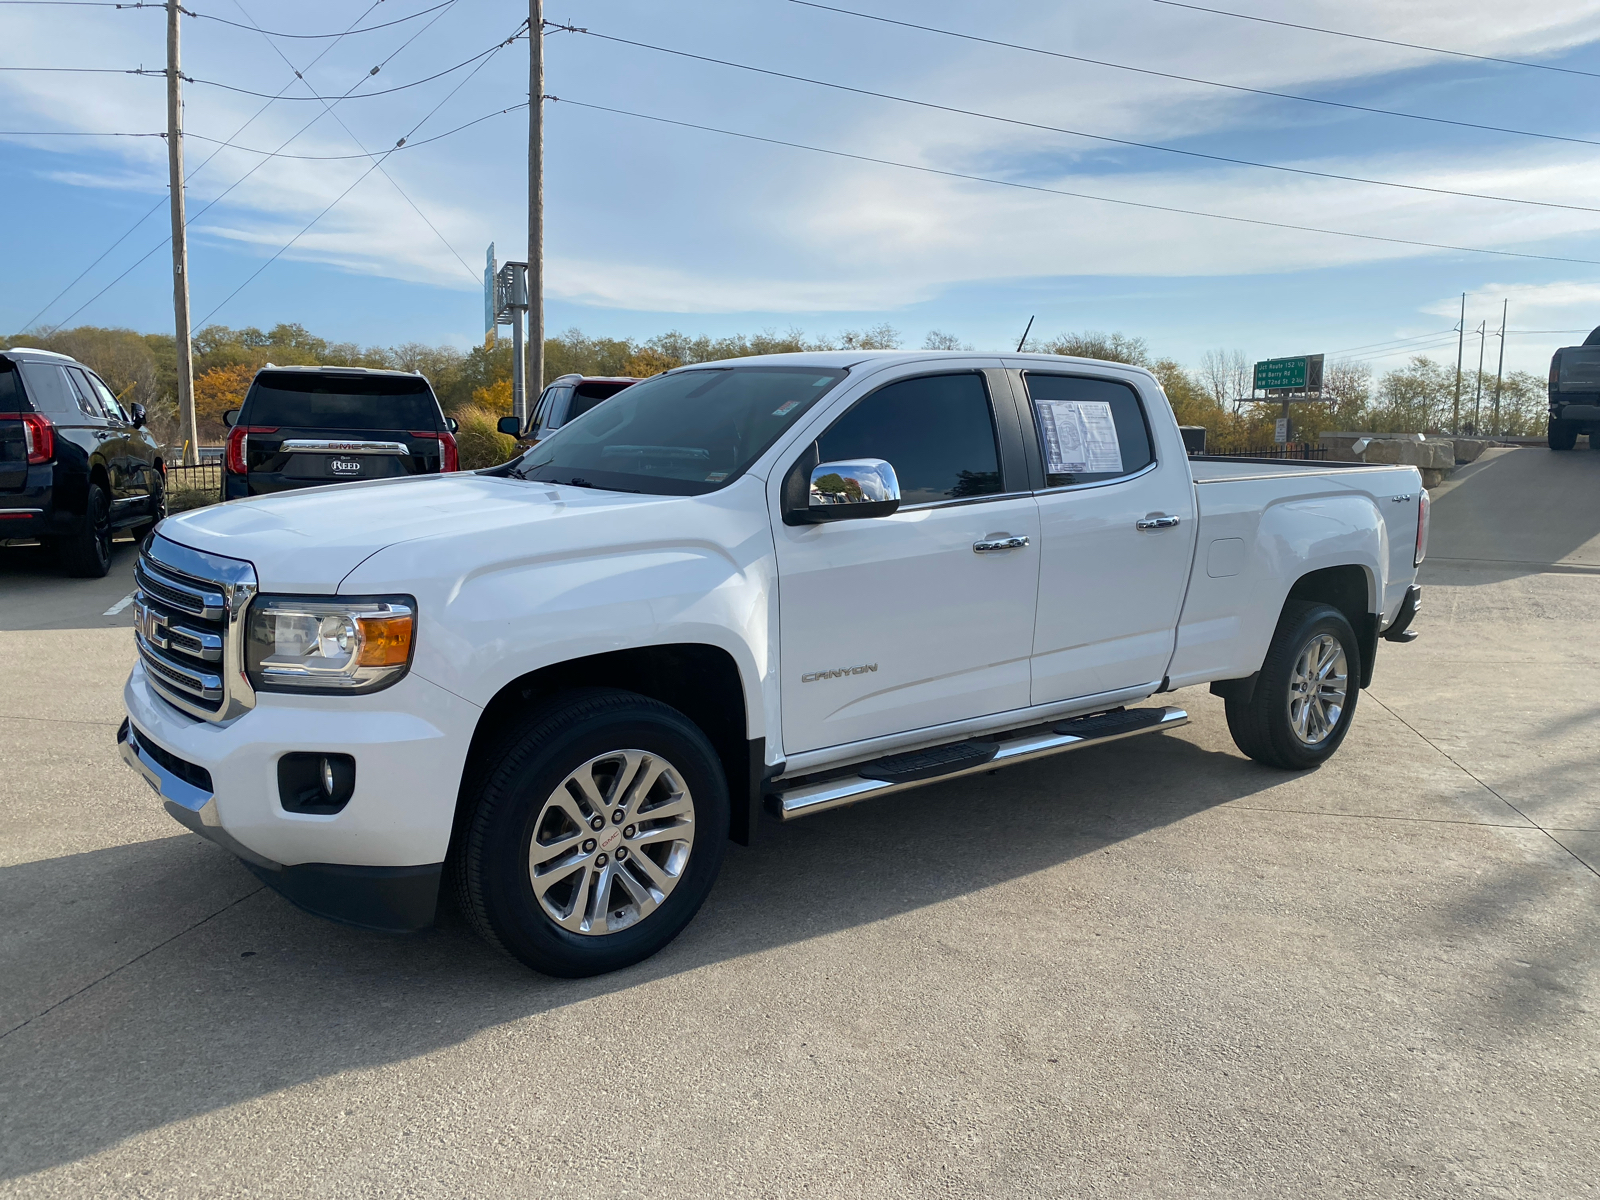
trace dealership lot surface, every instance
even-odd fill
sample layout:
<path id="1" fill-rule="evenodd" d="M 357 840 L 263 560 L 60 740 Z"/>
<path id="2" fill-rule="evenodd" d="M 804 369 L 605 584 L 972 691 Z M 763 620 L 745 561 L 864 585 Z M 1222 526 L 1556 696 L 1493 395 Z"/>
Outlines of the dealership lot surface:
<path id="1" fill-rule="evenodd" d="M 1600 656 L 1600 454 L 1495 450 L 1439 489 L 1419 642 L 1383 649 L 1348 743 L 1321 772 L 1286 776 L 1243 759 L 1203 688 L 1174 696 L 1195 718 L 1188 728 L 824 813 L 730 850 L 723 877 L 701 915 L 664 954 L 620 974 L 576 983 L 533 977 L 453 925 L 411 939 L 362 934 L 300 914 L 213 846 L 180 830 L 114 753 L 120 686 L 132 657 L 127 611 L 103 616 L 127 590 L 131 546 L 103 582 L 62 581 L 32 551 L 4 550 L 0 572 L 0 1194 L 21 1196 L 1380 1195 L 1582 1196 L 1600 1192 L 1600 1049 L 1595 958 L 1600 922 Z"/>

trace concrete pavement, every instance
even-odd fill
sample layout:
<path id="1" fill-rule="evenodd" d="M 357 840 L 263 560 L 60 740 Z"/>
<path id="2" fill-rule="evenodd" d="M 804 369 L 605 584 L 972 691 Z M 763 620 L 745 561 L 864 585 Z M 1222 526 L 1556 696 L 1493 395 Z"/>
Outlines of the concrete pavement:
<path id="1" fill-rule="evenodd" d="M 532 976 L 452 926 L 408 939 L 363 934 L 301 915 L 213 846 L 179 830 L 113 754 L 118 689 L 131 655 L 127 630 L 94 627 L 0 633 L 0 1073 L 0 1195 L 33 1196 L 1355 1196 L 1578 1196 L 1595 1194 L 1600 825 L 1593 676 L 1600 456 L 1494 451 L 1439 490 L 1420 641 L 1384 650 L 1346 746 L 1322 771 L 1293 776 L 1251 764 L 1231 747 L 1217 700 L 1194 688 L 1173 698 L 1195 717 L 1187 729 L 890 797 L 771 830 L 762 845 L 734 848 L 708 906 L 667 952 L 618 975 L 574 983 Z"/>

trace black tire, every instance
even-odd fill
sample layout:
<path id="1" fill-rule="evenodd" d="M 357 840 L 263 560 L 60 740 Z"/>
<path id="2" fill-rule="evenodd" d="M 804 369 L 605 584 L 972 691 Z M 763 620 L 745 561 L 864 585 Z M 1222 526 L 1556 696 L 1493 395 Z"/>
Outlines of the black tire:
<path id="1" fill-rule="evenodd" d="M 56 540 L 56 550 L 62 567 L 72 576 L 84 578 L 103 578 L 109 571 L 112 559 L 112 536 L 109 499 L 104 488 L 99 482 L 91 481 L 87 490 L 84 525 L 80 532 Z"/>
<path id="2" fill-rule="evenodd" d="M 1551 419 L 1548 424 L 1547 433 L 1547 444 L 1552 451 L 1569 451 L 1575 447 L 1578 434 L 1578 429 L 1575 422 L 1565 420 Z"/>
<path id="3" fill-rule="evenodd" d="M 459 903 L 469 922 L 485 940 L 535 970 L 555 976 L 584 978 L 638 963 L 666 946 L 699 910 L 719 872 L 728 835 L 729 809 L 726 780 L 716 753 L 702 731 L 676 709 L 636 694 L 606 688 L 564 693 L 529 716 L 486 759 L 475 777 L 476 805 L 462 833 L 451 868 Z M 626 914 L 630 893 L 647 877 L 642 864 L 610 860 L 609 867 L 599 865 L 605 851 L 598 842 L 635 829 L 622 843 L 634 859 L 645 853 L 657 872 L 665 871 L 656 852 L 676 853 L 662 841 L 642 844 L 665 831 L 662 818 L 652 824 L 647 806 L 639 823 L 607 821 L 614 799 L 629 800 L 633 816 L 655 795 L 678 796 L 671 804 L 693 811 L 689 834 L 691 841 L 671 886 L 647 913 L 636 903 L 632 922 L 609 932 L 603 930 Z M 565 825 L 552 832 L 550 822 L 565 820 L 555 797 L 561 788 L 583 814 L 593 813 L 565 784 L 576 772 L 599 770 L 603 786 L 606 766 L 592 766 L 624 751 L 639 751 L 665 762 L 670 770 L 646 797 L 601 795 L 600 830 L 579 830 L 575 842 Z M 530 855 L 537 833 L 542 846 L 570 846 L 548 873 L 561 882 L 547 886 L 544 900 L 536 893 Z M 552 908 L 570 908 L 569 926 L 581 907 L 602 923 L 602 930 L 586 932 L 560 924 Z M 565 875 L 562 865 L 580 860 L 587 864 Z"/>
<path id="4" fill-rule="evenodd" d="M 1596 451 L 1600 451 L 1600 428 L 1589 433 L 1589 449 Z"/>
<path id="5" fill-rule="evenodd" d="M 1360 648 L 1354 631 L 1344 614 L 1327 604 L 1290 600 L 1285 606 L 1249 702 L 1228 699 L 1225 710 L 1229 729 L 1239 750 L 1262 764 L 1289 770 L 1315 768 L 1332 756 L 1342 742 L 1356 710 L 1360 672 Z M 1325 733 L 1313 727 L 1310 740 L 1296 729 L 1291 713 L 1294 679 L 1302 652 L 1325 636 L 1333 637 L 1345 657 L 1345 691 L 1336 719 Z"/>
<path id="6" fill-rule="evenodd" d="M 151 515 L 149 520 L 141 523 L 131 531 L 136 544 L 142 544 L 146 537 L 167 516 L 165 472 L 157 470 L 154 474 L 154 484 L 148 510 Z"/>

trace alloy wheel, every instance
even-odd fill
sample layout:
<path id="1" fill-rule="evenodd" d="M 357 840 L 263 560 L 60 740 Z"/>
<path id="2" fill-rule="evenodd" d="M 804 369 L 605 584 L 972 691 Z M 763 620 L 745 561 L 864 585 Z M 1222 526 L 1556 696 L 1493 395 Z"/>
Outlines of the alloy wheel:
<path id="1" fill-rule="evenodd" d="M 1320 745 L 1335 731 L 1345 707 L 1349 684 L 1347 659 L 1342 643 L 1331 633 L 1319 633 L 1303 646 L 1296 658 L 1288 693 L 1288 708 L 1290 725 L 1297 738 L 1307 746 Z"/>
<path id="2" fill-rule="evenodd" d="M 595 936 L 618 932 L 645 919 L 658 910 L 683 876 L 694 842 L 694 805 L 683 775 L 660 754 L 628 748 L 597 756 L 571 772 L 544 802 L 535 824 L 528 857 L 529 877 L 536 898 L 548 918 L 569 932 Z"/>

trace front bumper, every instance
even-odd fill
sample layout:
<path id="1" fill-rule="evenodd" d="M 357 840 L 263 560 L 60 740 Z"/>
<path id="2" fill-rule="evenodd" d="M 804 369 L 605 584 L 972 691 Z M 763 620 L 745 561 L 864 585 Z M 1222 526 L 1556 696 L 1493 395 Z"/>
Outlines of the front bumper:
<path id="1" fill-rule="evenodd" d="M 374 929 L 414 929 L 430 923 L 454 817 L 461 772 L 480 709 L 413 674 L 388 690 L 365 697 L 261 697 L 257 707 L 227 724 L 198 721 L 174 709 L 155 693 L 137 663 L 123 692 L 129 719 L 119 734 L 123 758 L 159 793 L 168 812 L 182 824 L 234 853 L 258 876 L 302 907 L 323 916 Z M 278 798 L 277 759 L 291 751 L 346 753 L 357 759 L 355 790 L 347 806 L 333 815 L 286 812 Z"/>

